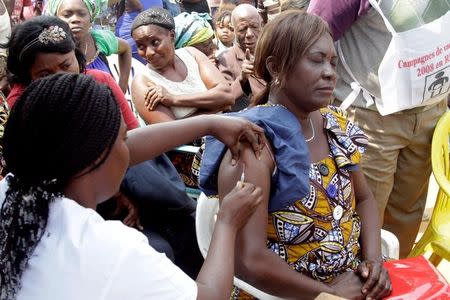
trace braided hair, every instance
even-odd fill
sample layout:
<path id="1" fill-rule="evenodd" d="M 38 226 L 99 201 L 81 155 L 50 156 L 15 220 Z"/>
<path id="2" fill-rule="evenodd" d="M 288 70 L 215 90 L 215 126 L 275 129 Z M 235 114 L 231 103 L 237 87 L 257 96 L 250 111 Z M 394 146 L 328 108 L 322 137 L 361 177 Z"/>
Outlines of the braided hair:
<path id="1" fill-rule="evenodd" d="M 65 54 L 75 50 L 75 55 L 77 59 L 81 74 L 85 71 L 86 60 L 84 54 L 78 49 L 68 24 L 57 17 L 53 16 L 38 16 L 24 22 L 16 26 L 13 30 L 8 43 L 4 45 L 0 45 L 0 48 L 4 48 L 8 49 L 9 53 L 7 60 L 7 68 L 9 72 L 11 83 L 19 83 L 27 86 L 31 81 L 30 70 L 35 61 L 36 57 L 39 53 L 58 53 Z M 32 43 L 33 40 L 37 39 L 42 31 L 56 25 L 63 30 L 67 37 L 58 41 L 53 41 L 50 43 Z"/>
<path id="2" fill-rule="evenodd" d="M 72 179 L 90 172 L 99 167 L 106 160 L 117 138 L 121 122 L 120 110 L 108 87 L 97 83 L 89 76 L 77 74 L 56 74 L 32 82 L 21 96 L 12 110 L 7 123 L 3 140 L 4 148 L 4 157 L 12 175 L 7 175 L 8 187 L 0 214 L 0 299 L 14 299 L 20 287 L 20 280 L 29 259 L 45 230 L 49 213 L 49 204 L 56 198 L 61 197 L 65 187 Z"/>

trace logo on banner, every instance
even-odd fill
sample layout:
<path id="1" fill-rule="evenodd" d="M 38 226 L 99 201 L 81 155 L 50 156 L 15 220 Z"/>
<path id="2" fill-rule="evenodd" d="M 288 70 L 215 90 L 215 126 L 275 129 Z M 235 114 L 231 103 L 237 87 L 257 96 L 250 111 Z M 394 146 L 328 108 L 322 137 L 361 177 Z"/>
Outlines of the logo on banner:
<path id="1" fill-rule="evenodd" d="M 423 95 L 423 102 L 429 99 L 436 97 L 440 95 L 444 95 L 448 93 L 450 89 L 450 66 L 448 66 L 442 69 L 441 69 L 434 73 L 430 74 L 425 77 L 425 85 Z"/>

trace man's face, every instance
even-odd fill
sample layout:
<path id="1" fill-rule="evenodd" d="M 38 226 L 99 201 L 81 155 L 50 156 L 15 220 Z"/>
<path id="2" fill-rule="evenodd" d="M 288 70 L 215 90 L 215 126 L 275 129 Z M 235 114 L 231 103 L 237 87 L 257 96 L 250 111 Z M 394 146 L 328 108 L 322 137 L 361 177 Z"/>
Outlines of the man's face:
<path id="1" fill-rule="evenodd" d="M 252 55 L 255 49 L 257 40 L 260 34 L 262 28 L 261 20 L 258 13 L 252 14 L 242 15 L 235 18 L 234 26 L 234 30 L 236 38 L 236 41 L 241 49 L 245 51 L 247 49 L 251 50 L 250 51 Z"/>

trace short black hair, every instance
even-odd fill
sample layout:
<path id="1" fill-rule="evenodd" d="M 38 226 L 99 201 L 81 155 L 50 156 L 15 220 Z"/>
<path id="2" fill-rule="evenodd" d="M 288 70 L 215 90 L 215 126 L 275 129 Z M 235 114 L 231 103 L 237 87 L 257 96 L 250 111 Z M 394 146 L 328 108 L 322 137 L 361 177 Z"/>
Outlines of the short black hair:
<path id="1" fill-rule="evenodd" d="M 170 12 L 165 9 L 157 7 L 155 7 L 146 10 L 138 14 L 138 15 L 133 22 L 131 29 L 131 33 L 137 28 L 141 26 L 150 25 L 156 25 L 164 28 L 170 30 L 175 30 L 175 23 L 174 19 L 170 13 Z"/>
<path id="2" fill-rule="evenodd" d="M 84 72 L 86 61 L 84 54 L 76 47 L 76 43 L 74 39 L 68 24 L 56 17 L 52 16 L 37 16 L 18 25 L 13 29 L 9 42 L 4 45 L 0 45 L 1 48 L 7 48 L 9 52 L 7 63 L 7 67 L 11 83 L 19 83 L 27 86 L 31 82 L 30 69 L 33 64 L 38 53 L 60 53 L 65 54 L 75 50 L 75 55 L 79 64 L 80 72 Z M 35 43 L 31 44 L 43 31 L 52 26 L 58 26 L 66 33 L 67 37 L 57 42 L 47 43 Z"/>

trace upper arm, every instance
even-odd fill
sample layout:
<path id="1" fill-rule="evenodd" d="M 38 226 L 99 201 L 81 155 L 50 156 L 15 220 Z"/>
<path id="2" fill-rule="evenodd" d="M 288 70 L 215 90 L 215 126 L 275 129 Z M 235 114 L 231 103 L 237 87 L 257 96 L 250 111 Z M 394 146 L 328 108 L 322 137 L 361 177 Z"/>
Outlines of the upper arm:
<path id="1" fill-rule="evenodd" d="M 175 120 L 175 117 L 170 109 L 162 105 L 158 105 L 154 111 L 149 111 L 145 105 L 145 96 L 147 92 L 149 87 L 155 85 L 149 78 L 144 75 L 137 75 L 133 78 L 131 90 L 132 94 L 132 100 L 138 112 L 141 117 L 146 123 L 151 124 L 168 121 Z"/>
<path id="2" fill-rule="evenodd" d="M 218 69 L 225 79 L 230 85 L 235 81 L 236 77 L 232 70 L 233 70 L 229 64 L 230 64 L 229 60 L 227 58 L 228 53 L 225 53 L 230 50 L 227 50 L 221 54 L 217 59 L 217 67 Z"/>
<path id="3" fill-rule="evenodd" d="M 98 50 L 107 56 L 118 53 L 118 39 L 114 34 L 114 33 L 108 30 L 99 30 L 95 29 L 91 31 L 91 34 L 95 41 L 97 46 Z"/>
<path id="4" fill-rule="evenodd" d="M 356 205 L 362 201 L 367 200 L 365 199 L 373 198 L 373 195 L 367 182 L 365 178 L 364 174 L 360 168 L 358 168 L 358 170 L 352 172 L 351 175 L 352 183 L 356 201 Z"/>
<path id="5" fill-rule="evenodd" d="M 127 52 L 130 52 L 131 54 L 131 48 L 127 41 L 121 38 L 117 38 L 118 44 L 118 54 L 123 54 Z"/>
<path id="6" fill-rule="evenodd" d="M 188 47 L 187 49 L 194 57 L 199 67 L 199 72 L 201 78 L 208 90 L 214 88 L 220 83 L 227 84 L 227 82 L 223 76 L 220 72 L 208 58 L 207 56 L 198 50 L 192 47 Z"/>
<path id="7" fill-rule="evenodd" d="M 308 12 L 319 16 L 328 23 L 333 34 L 333 38 L 335 41 L 342 37 L 346 30 L 350 28 L 359 16 L 365 14 L 370 7 L 368 0 L 311 0 L 307 10 Z"/>
<path id="8" fill-rule="evenodd" d="M 256 259 L 258 252 L 266 250 L 267 232 L 266 234 L 268 211 L 268 203 L 270 195 L 271 176 L 274 165 L 268 150 L 265 146 L 262 152 L 261 161 L 256 158 L 250 144 L 244 143 L 240 159 L 234 168 L 231 164 L 231 156 L 229 150 L 225 155 L 220 166 L 218 179 L 219 185 L 219 198 L 222 199 L 234 187 L 241 176 L 243 168 L 243 164 L 245 164 L 245 182 L 249 182 L 263 189 L 263 202 L 258 207 L 256 211 L 251 215 L 249 220 L 239 232 L 237 238 L 237 253 L 236 257 L 237 265 L 237 273 L 242 273 L 243 268 L 245 269 L 245 263 L 249 263 L 250 258 Z"/>

